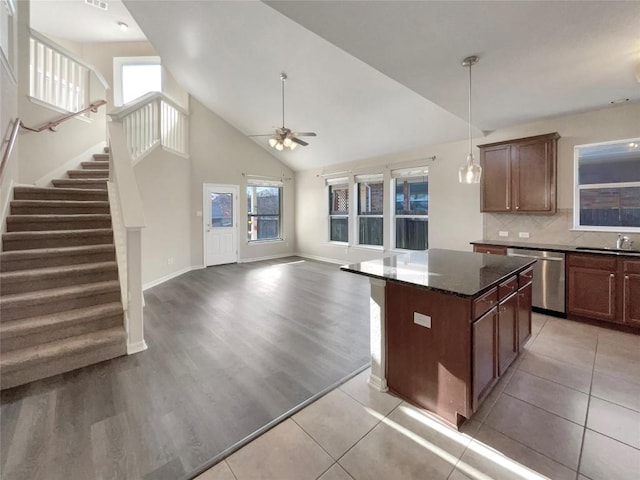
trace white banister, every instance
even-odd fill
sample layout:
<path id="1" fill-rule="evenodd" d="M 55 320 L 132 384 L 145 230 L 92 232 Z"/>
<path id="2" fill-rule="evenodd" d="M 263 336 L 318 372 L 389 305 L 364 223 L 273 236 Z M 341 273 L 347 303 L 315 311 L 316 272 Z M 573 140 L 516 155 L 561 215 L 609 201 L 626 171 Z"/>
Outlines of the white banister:
<path id="1" fill-rule="evenodd" d="M 188 111 L 160 92 L 150 92 L 127 104 L 115 109 L 108 114 L 113 121 L 122 123 L 129 155 L 134 162 L 139 160 L 158 146 L 175 154 L 188 157 Z"/>
<path id="2" fill-rule="evenodd" d="M 141 230 L 145 226 L 142 202 L 136 181 L 130 155 L 125 143 L 124 125 L 118 122 L 110 122 L 108 126 L 110 145 L 110 175 L 108 185 L 114 235 L 122 295 L 122 301 L 125 312 L 125 322 L 127 333 L 127 352 L 131 354 L 147 349 L 144 337 L 142 273 L 142 261 Z"/>
<path id="3" fill-rule="evenodd" d="M 45 103 L 66 111 L 76 111 L 84 109 L 89 104 L 90 94 L 90 75 L 95 75 L 104 88 L 108 89 L 109 85 L 97 69 L 66 49 L 34 30 L 30 28 L 30 60 L 29 64 L 30 72 L 30 96 Z"/>

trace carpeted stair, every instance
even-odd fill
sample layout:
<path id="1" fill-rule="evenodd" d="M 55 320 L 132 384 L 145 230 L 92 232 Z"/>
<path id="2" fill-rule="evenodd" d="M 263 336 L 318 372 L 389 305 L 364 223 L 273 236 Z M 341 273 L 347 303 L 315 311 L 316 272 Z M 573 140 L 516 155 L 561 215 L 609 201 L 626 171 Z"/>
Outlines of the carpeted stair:
<path id="1" fill-rule="evenodd" d="M 69 178 L 52 181 L 53 187 L 15 187 L 0 255 L 0 389 L 6 389 L 126 354 L 126 336 L 106 183 L 109 172 L 108 154 L 97 154 L 92 161 L 82 162 L 81 169 L 67 171 Z"/>

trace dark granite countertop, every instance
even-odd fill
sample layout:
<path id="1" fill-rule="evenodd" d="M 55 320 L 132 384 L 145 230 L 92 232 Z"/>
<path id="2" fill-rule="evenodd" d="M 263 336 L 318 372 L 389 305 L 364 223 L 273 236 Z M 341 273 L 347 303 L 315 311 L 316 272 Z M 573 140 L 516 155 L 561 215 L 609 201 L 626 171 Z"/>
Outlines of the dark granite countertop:
<path id="1" fill-rule="evenodd" d="M 620 256 L 625 256 L 640 257 L 640 250 L 633 249 L 629 250 L 621 249 L 597 247 L 593 246 L 548 244 L 542 244 L 511 241 L 489 240 L 477 240 L 469 243 L 476 244 L 492 245 L 499 246 L 531 250 L 546 251 L 569 253 L 579 253 L 600 254 Z"/>
<path id="2" fill-rule="evenodd" d="M 484 254 L 440 249 L 431 249 L 424 251 L 396 255 L 341 267 L 342 270 L 384 280 L 397 282 L 441 292 L 446 294 L 473 298 L 481 294 L 534 263 L 535 259 Z"/>

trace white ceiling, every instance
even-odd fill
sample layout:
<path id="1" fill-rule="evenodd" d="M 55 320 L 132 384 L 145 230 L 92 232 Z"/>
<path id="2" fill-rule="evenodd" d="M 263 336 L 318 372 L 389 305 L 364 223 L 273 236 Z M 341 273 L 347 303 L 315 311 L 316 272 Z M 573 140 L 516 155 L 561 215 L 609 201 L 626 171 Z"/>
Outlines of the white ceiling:
<path id="1" fill-rule="evenodd" d="M 280 72 L 286 71 L 286 125 L 293 130 L 318 132 L 308 147 L 278 153 L 267 146 L 267 137 L 254 139 L 296 170 L 393 153 L 466 138 L 468 71 L 459 64 L 464 57 L 477 53 L 481 61 L 473 69 L 474 137 L 485 131 L 563 114 L 607 107 L 610 101 L 625 98 L 640 101 L 640 85 L 634 76 L 640 60 L 640 2 L 593 2 L 317 1 L 158 1 L 124 0 L 127 7 L 179 83 L 196 98 L 246 134 L 266 133 L 281 123 Z M 56 24 L 69 16 L 58 9 Z M 47 20 L 39 30 L 46 33 Z M 70 3 L 52 0 L 45 3 Z"/>
<path id="2" fill-rule="evenodd" d="M 99 42 L 145 41 L 146 37 L 126 8 L 120 0 L 100 0 L 108 5 L 107 10 L 103 10 L 85 3 L 85 0 L 31 0 L 31 25 L 35 30 L 48 35 L 80 43 Z M 117 22 L 125 22 L 129 27 L 125 32 L 120 29 Z"/>

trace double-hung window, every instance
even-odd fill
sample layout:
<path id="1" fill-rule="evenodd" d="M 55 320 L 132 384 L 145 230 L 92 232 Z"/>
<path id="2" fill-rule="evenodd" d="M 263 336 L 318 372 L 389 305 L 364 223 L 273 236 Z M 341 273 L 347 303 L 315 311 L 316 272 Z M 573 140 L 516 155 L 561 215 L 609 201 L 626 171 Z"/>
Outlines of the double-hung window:
<path id="1" fill-rule="evenodd" d="M 357 186 L 358 220 L 358 242 L 360 245 L 383 246 L 383 219 L 384 189 L 383 174 L 375 174 L 373 175 L 357 175 L 355 179 Z"/>
<path id="2" fill-rule="evenodd" d="M 395 227 L 395 248 L 409 250 L 426 250 L 428 246 L 428 178 L 426 168 L 418 169 L 412 169 L 396 170 L 391 172 L 394 183 L 395 197 L 393 210 Z"/>
<path id="3" fill-rule="evenodd" d="M 282 185 L 282 181 L 266 181 L 249 179 L 247 186 L 247 201 L 248 241 L 276 240 L 281 238 Z"/>
<path id="4" fill-rule="evenodd" d="M 575 146 L 574 171 L 575 184 L 574 199 L 574 228 L 578 230 L 617 231 L 625 231 L 640 232 L 640 138 L 580 146 Z"/>
<path id="5" fill-rule="evenodd" d="M 329 241 L 342 242 L 348 243 L 349 239 L 349 183 L 347 178 L 327 179 L 329 203 Z"/>

